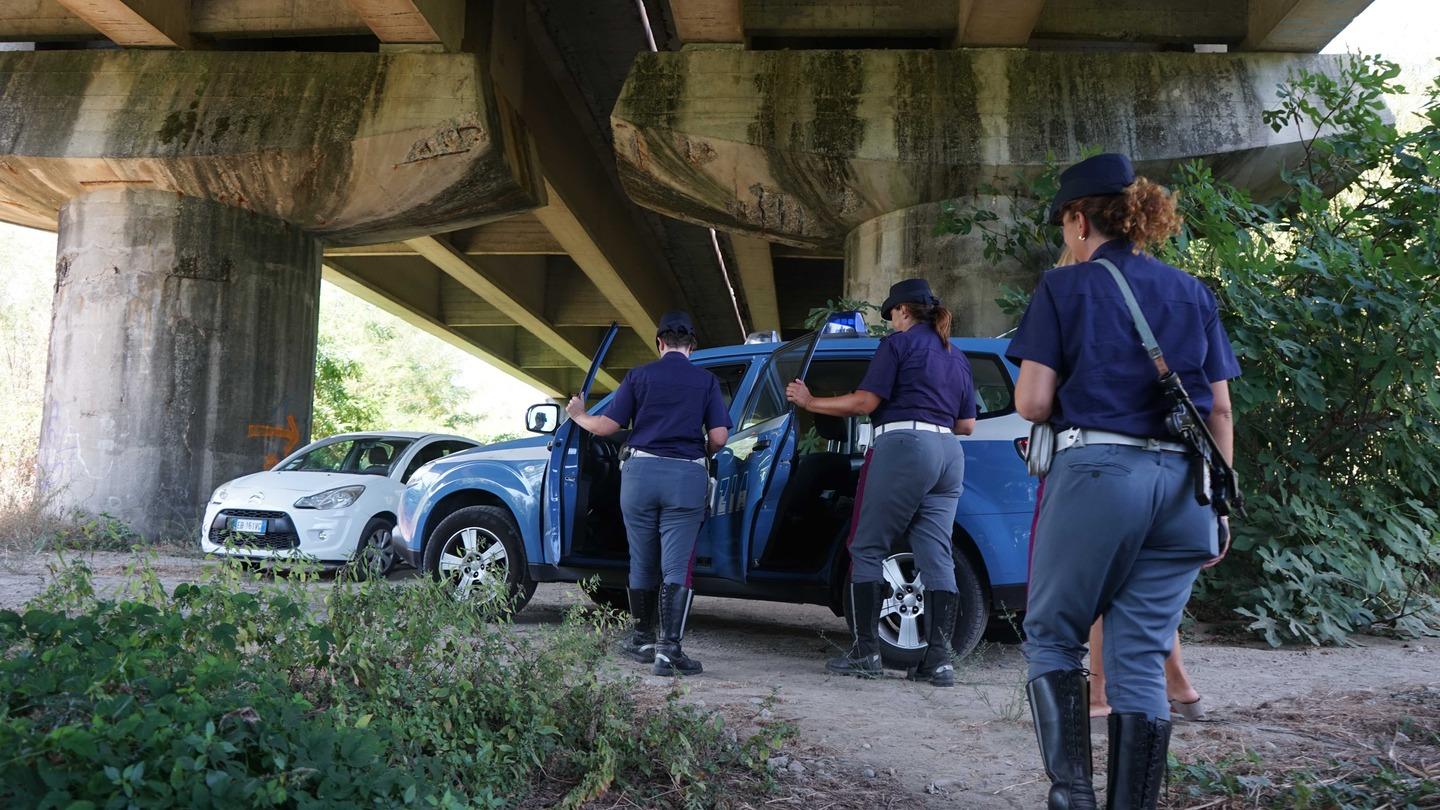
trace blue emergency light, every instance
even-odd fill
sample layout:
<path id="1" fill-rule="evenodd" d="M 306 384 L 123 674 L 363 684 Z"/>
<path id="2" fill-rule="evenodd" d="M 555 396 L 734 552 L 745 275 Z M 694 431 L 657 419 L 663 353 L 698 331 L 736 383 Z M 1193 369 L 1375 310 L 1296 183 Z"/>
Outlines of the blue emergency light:
<path id="1" fill-rule="evenodd" d="M 863 335 L 867 333 L 867 327 L 862 311 L 845 311 L 830 314 L 821 330 L 821 334 L 840 334 Z"/>

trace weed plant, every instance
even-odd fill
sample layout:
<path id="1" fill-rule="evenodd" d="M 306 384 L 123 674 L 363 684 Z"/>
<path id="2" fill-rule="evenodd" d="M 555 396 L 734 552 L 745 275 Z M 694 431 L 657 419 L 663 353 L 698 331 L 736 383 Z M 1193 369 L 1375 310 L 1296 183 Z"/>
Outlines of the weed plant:
<path id="1" fill-rule="evenodd" d="M 516 632 L 498 611 L 461 604 L 431 584 L 338 581 L 328 589 L 311 588 L 304 574 L 266 581 L 230 564 L 216 569 L 200 584 L 182 584 L 167 594 L 153 571 L 141 566 L 126 594 L 114 599 L 97 597 L 83 562 L 59 566 L 52 587 L 21 611 L 0 611 L 0 806 L 47 808 L 405 806 L 446 807 L 583 806 L 599 797 L 622 797 L 628 806 L 725 807 L 766 786 L 763 765 L 783 736 L 767 732 L 741 739 L 717 717 L 670 698 L 639 706 L 632 684 L 604 666 L 616 614 L 572 611 L 561 624 Z"/>

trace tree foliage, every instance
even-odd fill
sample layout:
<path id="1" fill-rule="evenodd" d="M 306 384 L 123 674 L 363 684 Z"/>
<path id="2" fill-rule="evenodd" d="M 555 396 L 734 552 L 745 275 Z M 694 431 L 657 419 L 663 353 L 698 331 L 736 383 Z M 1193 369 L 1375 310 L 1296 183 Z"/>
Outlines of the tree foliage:
<path id="1" fill-rule="evenodd" d="M 1440 623 L 1440 544 L 1437 540 L 1436 493 L 1440 491 L 1440 321 L 1436 289 L 1440 244 L 1440 82 L 1430 89 L 1429 102 L 1416 121 L 1386 122 L 1384 97 L 1401 92 L 1398 67 L 1377 57 L 1353 57 L 1336 76 L 1301 72 L 1280 88 L 1279 106 L 1265 114 L 1265 124 L 1299 132 L 1303 155 L 1283 173 L 1286 190 L 1280 199 L 1260 202 L 1196 164 L 1184 166 L 1171 181 L 1187 225 L 1161 257 L 1201 277 L 1215 290 L 1244 374 L 1231 385 L 1237 416 L 1237 465 L 1252 505 L 1249 521 L 1235 524 L 1235 549 L 1228 562 L 1203 575 L 1191 608 L 1204 615 L 1238 614 L 1270 642 L 1342 643 L 1353 631 L 1380 628 L 1410 635 L 1435 632 Z M 959 204 L 945 230 L 980 229 L 996 260 L 1033 255 L 1038 246 L 1059 253 L 1036 205 L 1013 228 L 973 217 Z M 1033 183 L 1032 198 L 1053 182 L 1053 170 Z M 1023 305 L 1024 295 L 1011 292 L 1001 305 Z"/>

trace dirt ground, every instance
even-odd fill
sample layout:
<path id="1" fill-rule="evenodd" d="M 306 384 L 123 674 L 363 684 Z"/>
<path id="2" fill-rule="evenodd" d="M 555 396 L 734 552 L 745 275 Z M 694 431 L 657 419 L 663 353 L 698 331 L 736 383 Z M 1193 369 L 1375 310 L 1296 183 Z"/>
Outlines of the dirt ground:
<path id="1" fill-rule="evenodd" d="M 848 642 L 845 623 L 822 607 L 699 597 L 686 639 L 687 652 L 704 663 L 705 673 L 686 682 L 690 699 L 727 712 L 791 722 L 800 734 L 798 768 L 785 761 L 772 764 L 803 780 L 807 771 L 817 776 L 891 780 L 902 788 L 908 807 L 1042 807 L 1045 789 L 1023 693 L 1024 665 L 1017 644 L 988 644 L 958 665 L 958 688 L 942 689 L 907 682 L 895 671 L 881 681 L 867 682 L 825 675 L 822 661 Z M 1309 701 L 1323 705 L 1329 695 L 1432 693 L 1440 689 L 1440 641 L 1405 642 L 1361 636 L 1354 647 L 1273 649 L 1256 644 L 1201 639 L 1186 643 L 1186 662 L 1208 708 L 1210 723 L 1177 723 L 1172 750 L 1184 759 L 1187 749 L 1211 748 L 1220 739 L 1245 739 L 1262 744 L 1277 733 L 1262 709 L 1277 702 Z M 42 590 L 47 578 L 44 559 L 0 559 L 0 607 L 17 607 Z M 517 619 L 519 627 L 559 621 L 564 607 L 586 599 L 577 586 L 544 585 Z M 115 592 L 125 585 L 131 554 L 88 554 L 98 591 Z M 198 577 L 204 562 L 187 556 L 160 556 L 153 566 L 167 587 Z M 646 675 L 643 682 L 659 695 L 673 687 L 670 680 Z M 1096 750 L 1104 750 L 1103 734 L 1094 738 Z"/>

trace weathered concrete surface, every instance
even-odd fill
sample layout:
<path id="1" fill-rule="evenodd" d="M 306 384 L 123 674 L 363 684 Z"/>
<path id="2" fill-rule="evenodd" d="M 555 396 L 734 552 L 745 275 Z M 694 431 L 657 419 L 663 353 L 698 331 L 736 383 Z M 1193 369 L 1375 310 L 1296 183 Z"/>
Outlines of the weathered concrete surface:
<path id="1" fill-rule="evenodd" d="M 77 197 L 61 210 L 55 297 L 40 452 L 45 486 L 59 505 L 115 515 L 146 535 L 194 531 L 205 499 L 223 480 L 260 469 L 268 456 L 277 456 L 309 436 L 318 315 L 320 242 L 294 226 L 233 207 L 156 190 L 106 189 Z M 287 433 L 294 425 L 295 436 L 251 438 L 251 434 Z"/>
<path id="2" fill-rule="evenodd" d="M 995 304 L 1005 285 L 1031 290 L 1051 257 L 1038 255 L 1025 262 L 1007 259 L 997 264 L 984 257 L 985 241 L 978 230 L 966 235 L 934 235 L 943 203 L 931 203 L 892 212 L 858 225 L 845 240 L 845 297 L 879 303 L 886 298 L 890 286 L 903 278 L 925 277 L 954 316 L 953 335 L 998 336 L 1012 327 L 1015 321 Z M 976 196 L 957 201 L 960 205 L 994 212 L 1002 222 L 1013 218 L 1011 198 Z"/>
<path id="3" fill-rule="evenodd" d="M 646 207 L 685 220 L 802 247 L 834 247 L 859 224 L 900 209 L 970 194 L 991 180 L 1078 158 L 1085 147 L 1127 152 L 1143 173 L 1163 179 L 1183 160 L 1205 159 L 1219 175 L 1264 196 L 1279 188 L 1281 167 L 1300 152 L 1295 131 L 1272 132 L 1260 114 L 1276 103 L 1275 88 L 1294 69 L 1336 71 L 1339 57 L 1268 54 L 1080 53 L 973 49 L 945 51 L 776 51 L 704 50 L 640 55 L 611 117 L 620 172 L 630 197 Z"/>
<path id="4" fill-rule="evenodd" d="M 544 190 L 524 137 L 494 101 L 482 58 L 473 54 L 73 51 L 0 54 L 0 220 L 54 230 L 57 210 L 71 197 L 108 184 L 177 192 L 280 218 L 339 243 L 394 240 L 477 224 L 536 207 L 544 201 Z"/>

